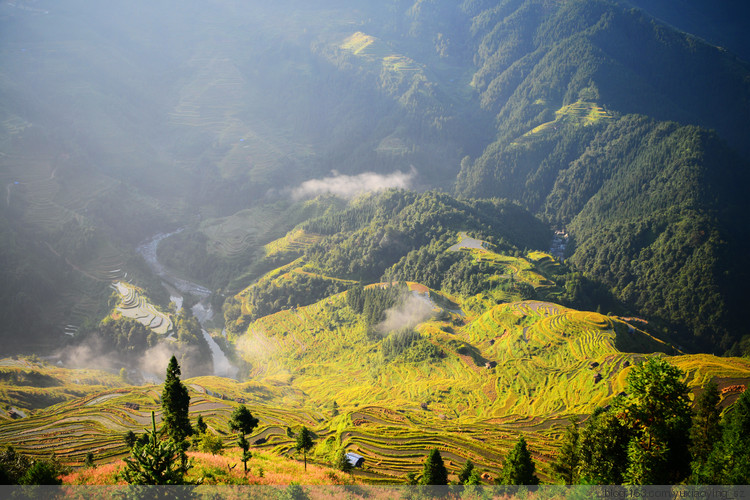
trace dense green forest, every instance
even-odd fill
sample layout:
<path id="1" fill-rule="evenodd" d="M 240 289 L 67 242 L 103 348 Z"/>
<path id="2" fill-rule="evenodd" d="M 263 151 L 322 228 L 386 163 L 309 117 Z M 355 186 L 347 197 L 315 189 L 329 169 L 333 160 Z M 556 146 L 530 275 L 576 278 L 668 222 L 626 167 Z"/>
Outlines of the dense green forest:
<path id="1" fill-rule="evenodd" d="M 277 268 L 241 292 L 246 311 L 242 311 L 236 299 L 228 300 L 224 308 L 224 317 L 231 329 L 236 331 L 249 321 L 286 309 L 311 304 L 325 297 L 352 288 L 358 283 L 371 283 L 385 281 L 416 281 L 438 289 L 444 288 L 467 297 L 482 292 L 485 281 L 495 270 L 472 262 L 472 258 L 460 252 L 446 252 L 447 248 L 456 243 L 457 233 L 464 231 L 483 240 L 496 251 L 519 254 L 527 249 L 548 247 L 551 236 L 548 227 L 516 204 L 503 200 L 459 200 L 443 193 L 431 192 L 420 194 L 408 191 L 391 190 L 362 197 L 343 207 L 331 206 L 324 214 L 299 224 L 298 229 L 320 235 L 319 240 L 296 252 L 283 252 L 264 259 L 269 265 L 276 264 Z M 378 314 L 367 312 L 368 323 L 378 323 Z M 354 307 L 356 312 L 363 313 L 361 305 Z M 381 312 L 394 304 L 376 309 Z M 482 267 L 484 275 L 474 273 Z M 367 294 L 377 293 L 367 289 Z"/>
<path id="2" fill-rule="evenodd" d="M 737 301 L 748 274 L 733 256 L 746 249 L 749 237 L 745 224 L 737 224 L 749 207 L 737 189 L 747 181 L 749 163 L 731 147 L 747 152 L 740 136 L 746 135 L 748 94 L 746 63 L 689 35 L 671 30 L 641 11 L 626 10 L 611 1 L 569 2 L 557 9 L 542 9 L 543 2 L 508 2 L 474 17 L 473 34 L 479 42 L 476 60 L 480 67 L 473 77 L 484 107 L 497 114 L 497 139 L 479 158 L 463 160 L 457 186 L 464 195 L 498 195 L 514 198 L 552 224 L 568 228 L 574 241 L 570 262 L 607 283 L 618 298 L 648 316 L 664 321 L 676 337 L 699 339 L 695 346 L 721 350 L 732 346 L 740 329 Z M 676 121 L 715 128 L 715 133 Z M 697 65 L 706 71 L 692 72 Z"/>
<path id="3" fill-rule="evenodd" d="M 307 250 L 305 254 L 308 261 L 336 276 L 363 281 L 374 281 L 409 252 L 433 243 L 459 231 L 467 231 L 493 243 L 501 249 L 509 251 L 528 248 L 546 248 L 550 239 L 549 231 L 541 222 L 513 203 L 502 200 L 458 200 L 440 193 L 426 193 L 422 195 L 394 191 L 360 202 L 363 206 L 347 210 L 344 214 L 327 216 L 307 222 L 301 227 L 318 228 L 326 227 L 338 231 Z M 369 219 L 368 223 L 351 231 L 346 229 Z"/>

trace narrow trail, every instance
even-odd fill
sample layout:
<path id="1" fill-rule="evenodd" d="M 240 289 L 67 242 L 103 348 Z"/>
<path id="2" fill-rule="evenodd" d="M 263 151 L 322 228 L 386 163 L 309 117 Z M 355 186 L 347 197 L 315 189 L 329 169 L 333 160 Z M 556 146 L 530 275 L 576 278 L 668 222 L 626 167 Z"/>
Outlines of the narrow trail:
<path id="1" fill-rule="evenodd" d="M 64 259 L 67 264 L 72 268 L 77 271 L 89 278 L 99 282 L 107 282 L 112 280 L 104 280 L 89 273 L 74 264 L 66 257 Z M 43 242 L 51 252 L 58 257 L 62 257 L 61 254 L 56 251 L 48 242 Z"/>

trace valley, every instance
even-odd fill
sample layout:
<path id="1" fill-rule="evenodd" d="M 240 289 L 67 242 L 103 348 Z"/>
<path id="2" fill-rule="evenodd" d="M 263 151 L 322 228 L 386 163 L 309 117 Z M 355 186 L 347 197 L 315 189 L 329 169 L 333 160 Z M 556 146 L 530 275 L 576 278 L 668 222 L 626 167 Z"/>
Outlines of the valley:
<path id="1" fill-rule="evenodd" d="M 508 482 L 509 460 L 523 436 L 541 483 L 750 482 L 748 437 L 739 437 L 750 380 L 750 344 L 744 313 L 750 272 L 741 257 L 750 244 L 746 187 L 750 178 L 750 67 L 742 34 L 748 9 L 689 0 L 681 10 L 664 2 L 605 0 L 387 0 L 246 2 L 227 0 L 93 4 L 79 0 L 19 0 L 0 4 L 0 351 L 0 480 L 6 470 L 7 446 L 38 461 L 58 456 L 67 482 L 114 483 L 132 449 L 123 436 L 166 424 L 162 391 L 163 370 L 174 355 L 189 395 L 192 426 L 200 415 L 208 430 L 186 442 L 197 465 L 188 480 L 210 484 L 402 484 L 425 480 L 427 454 L 439 449 L 452 482 L 471 460 L 480 484 Z M 231 467 L 243 459 L 232 414 L 244 404 L 259 421 L 247 437 L 254 455 L 248 474 Z M 342 451 L 356 453 L 365 463 L 349 474 L 333 470 Z M 298 446 L 303 427 L 314 439 L 302 466 Z M 560 464 L 573 449 L 581 461 L 567 471 Z M 91 458 L 108 471 L 98 475 L 85 464 Z"/>

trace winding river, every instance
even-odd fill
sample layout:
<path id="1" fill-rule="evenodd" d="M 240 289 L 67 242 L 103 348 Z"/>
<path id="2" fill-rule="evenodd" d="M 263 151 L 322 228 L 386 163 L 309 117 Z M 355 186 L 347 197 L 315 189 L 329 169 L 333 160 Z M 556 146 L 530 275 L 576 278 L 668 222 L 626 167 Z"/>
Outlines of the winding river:
<path id="1" fill-rule="evenodd" d="M 160 233 L 138 247 L 137 251 L 145 260 L 152 271 L 162 279 L 170 293 L 172 301 L 181 309 L 184 295 L 190 295 L 200 299 L 191 309 L 193 314 L 202 326 L 214 317 L 214 312 L 208 299 L 212 293 L 209 289 L 176 276 L 166 267 L 158 261 L 157 250 L 159 243 L 164 239 L 181 231 L 180 230 L 169 233 Z M 228 359 L 223 351 L 206 330 L 202 328 L 203 335 L 206 340 L 211 351 L 213 361 L 214 375 L 223 377 L 236 378 L 238 370 Z"/>

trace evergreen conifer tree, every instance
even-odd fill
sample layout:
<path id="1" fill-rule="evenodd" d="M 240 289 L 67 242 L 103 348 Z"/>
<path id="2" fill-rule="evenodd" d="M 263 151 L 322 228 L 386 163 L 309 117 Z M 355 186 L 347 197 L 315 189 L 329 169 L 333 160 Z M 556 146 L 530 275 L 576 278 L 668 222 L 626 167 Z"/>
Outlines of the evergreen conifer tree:
<path id="1" fill-rule="evenodd" d="M 162 399 L 161 403 L 163 412 L 163 420 L 166 431 L 176 444 L 180 444 L 184 442 L 185 438 L 193 433 L 189 418 L 189 409 L 190 397 L 186 386 L 181 382 L 180 377 L 181 371 L 175 356 L 173 355 L 170 360 L 166 372 L 166 376 L 162 393 Z"/>
<path id="2" fill-rule="evenodd" d="M 525 438 L 521 436 L 515 446 L 510 452 L 503 463 L 503 468 L 497 482 L 503 485 L 535 485 L 539 484 L 539 480 L 535 473 L 535 465 L 527 448 Z"/>
<path id="3" fill-rule="evenodd" d="M 237 431 L 239 435 L 237 443 L 242 450 L 242 458 L 245 475 L 247 472 L 247 461 L 253 456 L 249 450 L 249 443 L 244 435 L 252 432 L 259 422 L 243 404 L 233 411 L 230 421 L 230 429 Z"/>
<path id="4" fill-rule="evenodd" d="M 705 465 L 698 471 L 697 478 L 699 483 L 706 484 L 745 485 L 750 484 L 750 391 L 746 390 L 728 411 L 724 419 L 722 439 L 714 448 Z"/>
<path id="5" fill-rule="evenodd" d="M 422 477 L 422 484 L 427 485 L 447 485 L 448 479 L 448 475 L 442 457 L 437 449 L 432 449 L 425 462 Z"/>
<path id="6" fill-rule="evenodd" d="M 310 432 L 304 425 L 296 437 L 296 448 L 298 452 L 303 451 L 304 461 L 305 472 L 306 470 L 306 455 L 308 451 L 312 448 L 313 444 L 312 437 Z"/>
<path id="7" fill-rule="evenodd" d="M 722 438 L 721 420 L 719 403 L 721 399 L 717 384 L 712 381 L 705 386 L 703 391 L 697 399 L 695 407 L 695 414 L 690 432 L 692 461 L 691 468 L 696 471 L 704 466 L 716 443 L 720 442 Z"/>
<path id="8" fill-rule="evenodd" d="M 468 484 L 468 482 L 474 473 L 474 465 L 471 460 L 467 460 L 458 475 L 459 484 L 463 485 Z"/>
<path id="9" fill-rule="evenodd" d="M 352 464 L 347 458 L 345 449 L 342 448 L 337 454 L 336 461 L 335 465 L 338 470 L 345 472 L 350 472 L 353 468 Z"/>
<path id="10" fill-rule="evenodd" d="M 188 467 L 181 465 L 186 462 L 181 446 L 172 439 L 160 440 L 157 432 L 154 413 L 152 411 L 152 429 L 147 432 L 148 440 L 144 445 L 137 441 L 131 451 L 131 456 L 125 459 L 125 468 L 122 473 L 122 477 L 130 484 L 137 485 L 169 485 L 184 484 L 184 473 Z"/>
<path id="11" fill-rule="evenodd" d="M 124 440 L 129 449 L 133 447 L 137 441 L 137 437 L 133 431 L 129 430 L 124 436 Z"/>
<path id="12" fill-rule="evenodd" d="M 555 476 L 565 484 L 569 485 L 576 484 L 578 480 L 579 448 L 579 435 L 578 422 L 577 418 L 573 418 L 570 425 L 567 429 L 563 441 L 562 445 L 555 459 L 552 463 L 552 469 Z"/>
<path id="13" fill-rule="evenodd" d="M 689 476 L 690 468 L 689 437 L 692 413 L 686 384 L 682 382 L 683 372 L 663 359 L 654 357 L 639 365 L 629 372 L 626 379 L 627 385 L 626 389 L 627 395 L 622 403 L 621 419 L 632 434 L 627 446 L 628 466 L 623 476 L 623 483 L 628 484 L 677 484 Z"/>
<path id="14" fill-rule="evenodd" d="M 205 433 L 207 430 L 207 426 L 204 421 L 201 414 L 198 418 L 197 420 L 196 427 L 199 433 Z"/>

